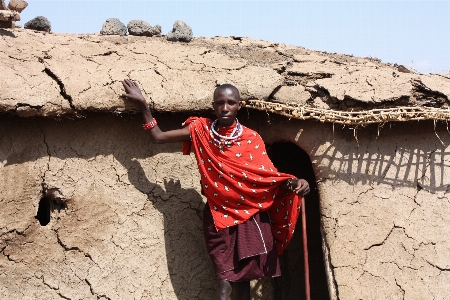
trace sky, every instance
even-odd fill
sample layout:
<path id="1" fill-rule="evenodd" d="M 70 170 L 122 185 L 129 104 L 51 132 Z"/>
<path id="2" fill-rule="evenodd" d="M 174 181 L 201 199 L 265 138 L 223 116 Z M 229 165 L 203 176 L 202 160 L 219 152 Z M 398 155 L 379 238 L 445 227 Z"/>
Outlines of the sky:
<path id="1" fill-rule="evenodd" d="M 387 1 L 302 1 L 236 1 L 203 1 L 101 0 L 26 0 L 30 4 L 21 14 L 20 26 L 36 16 L 45 16 L 51 23 L 53 33 L 99 33 L 107 18 L 119 18 L 125 25 L 132 20 L 144 20 L 153 26 L 157 24 L 162 25 L 162 33 L 166 34 L 172 30 L 173 23 L 180 19 L 192 27 L 194 37 L 237 36 L 299 46 L 314 50 L 365 57 L 377 58 L 386 63 L 395 63 L 413 68 L 422 73 L 450 73 L 450 0 L 440 1 L 411 1 L 407 0 Z"/>

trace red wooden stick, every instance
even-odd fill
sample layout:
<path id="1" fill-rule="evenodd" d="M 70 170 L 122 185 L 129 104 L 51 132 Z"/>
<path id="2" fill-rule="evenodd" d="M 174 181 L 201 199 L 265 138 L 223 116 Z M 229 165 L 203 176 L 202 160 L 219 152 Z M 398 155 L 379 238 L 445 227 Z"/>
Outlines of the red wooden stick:
<path id="1" fill-rule="evenodd" d="M 306 220 L 306 212 L 305 199 L 303 196 L 302 201 L 302 226 L 303 240 L 304 262 L 305 285 L 305 294 L 306 300 L 310 300 L 310 293 L 309 272 L 309 267 L 308 254 L 307 241 Z"/>

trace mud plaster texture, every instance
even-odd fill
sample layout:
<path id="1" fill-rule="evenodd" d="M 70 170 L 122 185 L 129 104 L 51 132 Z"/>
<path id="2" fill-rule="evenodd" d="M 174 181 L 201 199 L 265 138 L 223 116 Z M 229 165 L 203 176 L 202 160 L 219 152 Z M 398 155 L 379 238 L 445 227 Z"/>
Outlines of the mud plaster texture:
<path id="1" fill-rule="evenodd" d="M 142 127 L 134 106 L 123 100 L 120 80 L 129 77 L 139 82 L 163 129 L 179 128 L 189 114 L 204 113 L 210 107 L 212 91 L 217 84 L 231 82 L 239 87 L 244 99 L 257 99 L 343 109 L 375 107 L 386 105 L 426 105 L 442 108 L 448 107 L 449 80 L 447 75 L 426 75 L 400 72 L 397 67 L 371 59 L 311 51 L 305 48 L 241 38 L 194 39 L 190 44 L 166 42 L 163 38 L 48 34 L 25 30 L 1 30 L 0 115 L 0 297 L 9 299 L 212 299 L 216 288 L 212 267 L 204 248 L 200 213 L 204 206 L 194 156 L 181 156 L 181 145 L 154 145 Z M 327 123 L 294 120 L 242 108 L 239 115 L 240 121 L 260 132 L 267 144 L 288 140 L 305 151 L 311 159 L 319 194 L 325 258 L 328 271 L 331 299 L 448 299 L 450 207 L 449 148 L 450 136 L 444 124 L 429 122 L 390 123 L 383 126 L 371 125 L 356 131 Z M 52 207 L 50 222 L 43 227 L 35 217 L 41 200 L 50 188 L 57 188 L 65 201 Z M 270 281 L 255 281 L 253 285 L 253 299 L 273 299 Z M 298 299 L 299 293 L 284 288 L 283 299 Z"/>
<path id="2" fill-rule="evenodd" d="M 131 299 L 212 299 L 216 285 L 212 269 L 204 247 L 201 225 L 201 211 L 205 203 L 199 191 L 199 178 L 194 157 L 181 155 L 180 145 L 154 145 L 140 127 L 140 120 L 108 116 L 98 116 L 89 119 L 57 121 L 46 119 L 20 119 L 3 116 L 0 129 L 1 181 L 1 218 L 0 293 L 4 299 Z M 435 135 L 432 123 L 395 124 L 378 132 L 377 126 L 371 126 L 358 132 L 358 143 L 349 131 L 336 128 L 329 124 L 318 126 L 316 121 L 305 122 L 275 118 L 269 125 L 262 115 L 251 115 L 250 125 L 259 131 L 266 142 L 291 141 L 306 151 L 311 157 L 319 189 L 324 235 L 329 251 L 333 282 L 339 299 L 422 299 L 431 295 L 433 299 L 445 299 L 450 278 L 449 243 L 449 214 L 450 208 L 449 151 Z M 44 185 L 58 188 L 67 200 L 65 209 L 52 211 L 51 223 L 42 227 L 35 218 Z M 254 282 L 254 299 L 273 299 L 270 282 Z M 185 116 L 160 117 L 163 129 L 178 128 Z M 436 131 L 443 143 L 450 144 L 450 133 L 438 126 Z M 286 294 L 283 299 L 297 299 L 298 295 Z"/>
<path id="3" fill-rule="evenodd" d="M 117 113 L 133 111 L 137 108 L 120 97 L 123 92 L 121 81 L 125 78 L 131 78 L 140 84 L 149 103 L 154 111 L 181 112 L 205 110 L 211 107 L 211 92 L 218 84 L 231 83 L 239 88 L 243 100 L 256 99 L 340 110 L 423 105 L 439 108 L 449 107 L 450 79 L 448 75 L 405 73 L 406 68 L 384 63 L 372 58 L 360 58 L 348 55 L 313 51 L 306 48 L 236 37 L 197 38 L 188 43 L 170 42 L 161 37 L 82 35 L 52 34 L 23 29 L 8 30 L 0 28 L 0 58 L 2 69 L 0 73 L 0 111 L 21 116 L 79 116 L 87 112 L 112 112 Z"/>
<path id="4" fill-rule="evenodd" d="M 129 121 L 100 118 L 63 122 L 33 121 L 18 127 L 8 122 L 2 122 L 2 213 L 1 220 L 2 236 L 1 281 L 0 294 L 7 299 L 21 298 L 60 299 L 128 299 L 132 298 L 163 299 L 209 299 L 213 288 L 211 269 L 204 248 L 199 213 L 204 204 L 197 188 L 198 176 L 191 157 L 179 155 L 174 161 L 175 146 L 149 147 L 149 139 Z M 43 184 L 58 188 L 68 200 L 66 209 L 52 212 L 51 223 L 42 227 L 35 218 Z"/>

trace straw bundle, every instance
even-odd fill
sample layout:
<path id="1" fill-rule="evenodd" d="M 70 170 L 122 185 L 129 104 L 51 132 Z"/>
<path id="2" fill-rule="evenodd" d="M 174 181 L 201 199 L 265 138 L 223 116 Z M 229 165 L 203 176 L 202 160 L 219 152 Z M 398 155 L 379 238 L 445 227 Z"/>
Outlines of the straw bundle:
<path id="1" fill-rule="evenodd" d="M 363 126 L 367 124 L 419 120 L 433 120 L 450 121 L 450 108 L 418 107 L 404 107 L 382 108 L 360 111 L 339 111 L 328 109 L 315 108 L 296 104 L 284 104 L 258 100 L 247 100 L 243 102 L 243 106 L 263 111 L 271 112 L 291 118 L 306 120 L 311 119 L 318 120 L 322 122 L 328 122 L 347 125 L 358 126 Z"/>

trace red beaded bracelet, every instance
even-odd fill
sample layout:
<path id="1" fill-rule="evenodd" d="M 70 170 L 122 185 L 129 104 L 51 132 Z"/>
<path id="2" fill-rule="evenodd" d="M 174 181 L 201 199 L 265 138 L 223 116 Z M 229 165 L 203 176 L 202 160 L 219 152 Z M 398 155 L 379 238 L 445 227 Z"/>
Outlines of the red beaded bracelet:
<path id="1" fill-rule="evenodd" d="M 152 120 L 145 124 L 143 124 L 143 128 L 146 130 L 150 130 L 153 129 L 156 125 L 157 127 L 157 122 L 155 118 L 152 119 Z"/>

